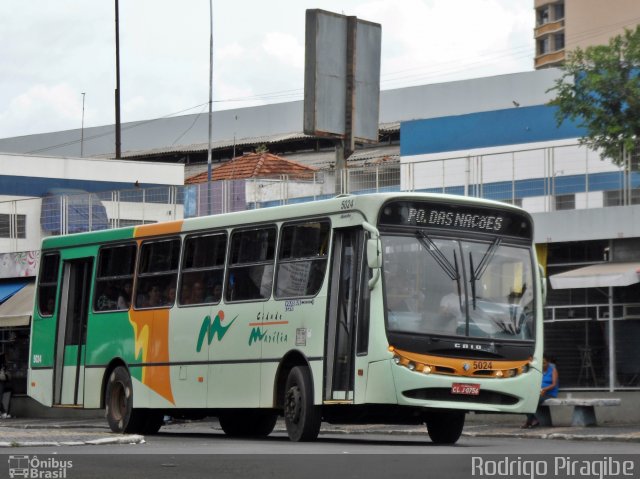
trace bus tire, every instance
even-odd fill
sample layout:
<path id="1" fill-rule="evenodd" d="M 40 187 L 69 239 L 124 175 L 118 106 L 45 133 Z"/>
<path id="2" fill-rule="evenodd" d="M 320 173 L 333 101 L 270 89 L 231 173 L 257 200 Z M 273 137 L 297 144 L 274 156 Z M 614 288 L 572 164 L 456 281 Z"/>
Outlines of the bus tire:
<path id="1" fill-rule="evenodd" d="M 126 368 L 122 366 L 118 366 L 110 373 L 107 384 L 105 394 L 105 415 L 110 428 L 113 432 L 120 433 L 137 433 L 143 425 L 146 418 L 142 411 L 133 409 L 133 390 L 131 378 Z"/>
<path id="2" fill-rule="evenodd" d="M 321 415 L 320 408 L 314 405 L 313 398 L 313 387 L 309 367 L 297 366 L 290 371 L 286 381 L 284 397 L 284 415 L 287 432 L 291 441 L 299 442 L 314 441 L 317 437 L 319 433 L 321 422 Z"/>
<path id="3" fill-rule="evenodd" d="M 221 427 L 225 434 L 232 437 L 266 437 L 274 430 L 277 419 L 277 415 L 273 411 L 257 410 L 247 410 L 245 411 L 229 411 L 221 413 L 218 418 Z"/>
<path id="4" fill-rule="evenodd" d="M 455 444 L 461 436 L 465 420 L 465 412 L 454 410 L 443 410 L 441 411 L 436 411 L 429 415 L 426 420 L 427 430 L 429 436 L 434 443 L 439 444 Z"/>

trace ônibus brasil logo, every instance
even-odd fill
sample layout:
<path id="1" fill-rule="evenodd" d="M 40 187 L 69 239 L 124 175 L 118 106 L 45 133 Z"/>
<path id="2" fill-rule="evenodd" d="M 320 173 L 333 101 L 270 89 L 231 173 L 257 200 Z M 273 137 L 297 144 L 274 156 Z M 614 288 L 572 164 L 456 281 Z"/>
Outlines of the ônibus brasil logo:
<path id="1" fill-rule="evenodd" d="M 73 464 L 71 460 L 61 460 L 60 458 L 50 457 L 44 459 L 40 459 L 36 456 L 31 457 L 27 455 L 10 455 L 8 459 L 9 471 L 9 477 L 13 479 L 17 477 L 38 478 L 63 479 L 67 477 L 67 470 L 73 468 Z"/>
<path id="2" fill-rule="evenodd" d="M 208 345 L 210 345 L 214 337 L 217 335 L 219 341 L 221 341 L 229 328 L 238 316 L 235 317 L 225 326 L 221 324 L 224 319 L 224 313 L 221 309 L 212 321 L 210 316 L 208 315 L 204 318 L 199 335 L 197 343 L 197 352 L 201 351 L 205 336 L 207 337 Z"/>

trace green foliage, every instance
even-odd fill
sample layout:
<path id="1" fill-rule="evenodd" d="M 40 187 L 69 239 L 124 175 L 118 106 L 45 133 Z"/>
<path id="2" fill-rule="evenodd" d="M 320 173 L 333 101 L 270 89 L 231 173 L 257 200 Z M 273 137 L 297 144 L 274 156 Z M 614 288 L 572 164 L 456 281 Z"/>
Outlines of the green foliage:
<path id="1" fill-rule="evenodd" d="M 567 119 L 574 121 L 588 132 L 579 142 L 600 151 L 601 159 L 609 158 L 617 165 L 623 164 L 623 151 L 634 151 L 637 139 L 640 138 L 640 25 L 634 30 L 626 29 L 624 34 L 612 38 L 607 45 L 590 46 L 585 49 L 577 48 L 569 53 L 562 68 L 563 74 L 548 91 L 555 91 L 557 95 L 549 104 L 558 107 L 556 118 L 558 125 Z"/>

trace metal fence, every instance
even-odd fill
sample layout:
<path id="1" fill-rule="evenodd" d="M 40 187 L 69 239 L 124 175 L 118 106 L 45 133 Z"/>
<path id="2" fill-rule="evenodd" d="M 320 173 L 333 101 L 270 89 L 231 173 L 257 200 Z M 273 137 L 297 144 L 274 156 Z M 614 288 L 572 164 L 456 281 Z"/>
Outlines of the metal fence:
<path id="1" fill-rule="evenodd" d="M 23 243 L 35 238 L 37 245 L 42 236 L 64 234 L 118 227 L 317 200 L 343 193 L 361 194 L 374 192 L 411 191 L 446 193 L 494 199 L 519 205 L 532 212 L 610 206 L 640 202 L 640 174 L 632 167 L 623 168 L 601 160 L 597 153 L 576 143 L 552 147 L 514 150 L 444 158 L 410 157 L 398 162 L 338 170 L 319 171 L 303 178 L 284 176 L 213 182 L 194 185 L 135 189 L 73 195 L 64 195 L 0 202 L 0 252 L 19 251 L 39 248 L 25 248 Z"/>

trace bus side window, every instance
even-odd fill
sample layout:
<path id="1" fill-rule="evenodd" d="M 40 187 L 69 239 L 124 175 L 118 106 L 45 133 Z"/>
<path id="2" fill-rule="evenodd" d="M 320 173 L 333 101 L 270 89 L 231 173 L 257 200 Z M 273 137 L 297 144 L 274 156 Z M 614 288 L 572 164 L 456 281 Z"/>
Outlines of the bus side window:
<path id="1" fill-rule="evenodd" d="M 271 295 L 275 254 L 275 247 L 277 231 L 275 225 L 251 230 L 237 231 L 232 232 L 227 282 L 225 288 L 225 301 L 237 301 L 260 300 L 268 299 Z"/>
<path id="2" fill-rule="evenodd" d="M 55 307 L 60 257 L 56 252 L 55 254 L 47 254 L 43 256 L 38 287 L 38 306 L 41 317 L 51 317 L 54 313 Z"/>
<path id="3" fill-rule="evenodd" d="M 276 278 L 275 298 L 284 298 L 307 297 L 316 295 L 322 286 L 325 275 L 327 260 L 327 246 L 330 235 L 330 223 L 325 220 L 282 226 Z"/>
<path id="4" fill-rule="evenodd" d="M 187 237 L 185 243 L 180 284 L 179 305 L 207 304 L 218 303 L 221 301 L 227 240 L 227 233 L 218 233 L 210 235 Z"/>
<path id="5" fill-rule="evenodd" d="M 130 306 L 137 246 L 134 242 L 130 244 L 105 247 L 100 248 L 94 292 L 94 312 L 128 310 Z"/>
<path id="6" fill-rule="evenodd" d="M 174 300 L 169 293 L 175 288 L 177 280 L 181 242 L 180 238 L 172 238 L 146 242 L 142 244 L 136 286 L 135 299 L 135 308 L 172 307 Z"/>

